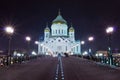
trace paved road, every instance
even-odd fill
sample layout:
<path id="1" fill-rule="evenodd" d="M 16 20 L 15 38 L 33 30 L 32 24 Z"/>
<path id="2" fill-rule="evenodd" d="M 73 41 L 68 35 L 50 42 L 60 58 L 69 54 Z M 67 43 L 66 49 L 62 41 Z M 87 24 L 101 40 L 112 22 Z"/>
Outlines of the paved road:
<path id="1" fill-rule="evenodd" d="M 65 78 L 65 80 L 120 80 L 120 70 L 114 69 L 107 66 L 99 65 L 92 61 L 90 61 L 83 59 L 72 57 L 68 57 L 70 58 L 63 58 L 63 66 Z"/>
<path id="2" fill-rule="evenodd" d="M 20 64 L 12 66 L 8 68 L 2 69 L 1 68 L 0 75 L 0 80 L 54 80 L 56 67 L 57 63 L 57 58 L 54 58 L 49 57 L 45 58 L 42 58 L 29 62 L 19 65 Z"/>
<path id="3" fill-rule="evenodd" d="M 120 80 L 120 70 L 114 69 L 107 66 L 105 66 L 99 65 L 94 62 L 83 59 L 77 57 L 73 57 L 59 58 L 60 59 L 49 57 L 42 57 L 44 58 L 39 58 L 39 59 L 22 64 L 19 64 L 11 66 L 7 68 L 0 69 L 0 80 Z"/>

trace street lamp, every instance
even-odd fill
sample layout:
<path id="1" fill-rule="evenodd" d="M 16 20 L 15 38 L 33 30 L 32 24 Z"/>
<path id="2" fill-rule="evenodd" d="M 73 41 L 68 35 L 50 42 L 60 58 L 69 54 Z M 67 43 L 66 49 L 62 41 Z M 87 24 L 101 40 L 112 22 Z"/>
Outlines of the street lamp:
<path id="1" fill-rule="evenodd" d="M 113 65 L 113 58 L 112 54 L 111 43 L 112 39 L 111 39 L 113 31 L 114 33 L 114 28 L 112 27 L 108 27 L 106 28 L 106 32 L 108 35 L 108 61 L 110 65 Z"/>
<path id="2" fill-rule="evenodd" d="M 39 45 L 39 41 L 35 41 L 35 43 L 38 47 Z M 40 49 L 37 49 L 37 55 L 39 51 L 38 50 Z"/>
<path id="3" fill-rule="evenodd" d="M 89 38 L 88 36 L 88 41 L 91 43 L 94 39 L 93 35 L 92 37 L 91 35 Z M 90 47 L 89 49 L 89 53 L 90 59 L 92 55 L 92 51 Z"/>
<path id="4" fill-rule="evenodd" d="M 85 43 L 85 41 L 81 41 L 81 45 L 84 45 Z"/>
<path id="5" fill-rule="evenodd" d="M 30 36 L 26 36 L 25 38 L 28 43 L 28 51 L 27 49 L 28 55 L 27 53 L 28 57 L 30 52 L 29 48 L 30 50 L 29 46 L 31 39 L 31 37 Z"/>
<path id="6" fill-rule="evenodd" d="M 31 37 L 27 36 L 26 39 L 26 41 L 30 42 L 31 41 Z"/>
<path id="7" fill-rule="evenodd" d="M 8 54 L 7 59 L 7 64 L 8 66 L 10 62 L 11 65 L 11 53 L 10 55 L 11 42 L 12 36 L 14 32 L 14 28 L 11 26 L 6 26 L 4 29 L 7 35 L 8 35 L 9 41 L 8 49 L 8 53 L 7 56 Z"/>
<path id="8" fill-rule="evenodd" d="M 94 40 L 94 38 L 95 37 L 92 36 L 88 37 L 88 41 L 90 41 L 90 42 Z"/>
<path id="9" fill-rule="evenodd" d="M 81 44 L 81 48 L 83 44 L 84 46 L 85 42 L 85 41 L 81 41 Z M 81 56 L 83 59 L 83 52 L 82 48 L 81 49 L 81 54 L 82 52 Z"/>
<path id="10" fill-rule="evenodd" d="M 109 27 L 106 29 L 106 33 L 111 34 L 113 33 L 114 29 L 113 27 Z"/>
<path id="11" fill-rule="evenodd" d="M 40 43 L 38 41 L 34 41 L 36 42 L 34 43 L 38 45 Z"/>

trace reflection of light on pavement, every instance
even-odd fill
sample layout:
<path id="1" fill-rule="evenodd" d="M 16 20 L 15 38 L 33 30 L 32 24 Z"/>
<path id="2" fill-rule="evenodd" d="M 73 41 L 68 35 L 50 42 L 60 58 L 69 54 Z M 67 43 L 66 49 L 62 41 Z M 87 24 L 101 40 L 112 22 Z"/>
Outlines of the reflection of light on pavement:
<path id="1" fill-rule="evenodd" d="M 59 54 L 58 59 L 59 64 L 58 62 L 56 72 L 55 76 L 55 80 L 64 80 L 64 75 L 62 62 L 61 56 Z M 59 72 L 60 72 L 60 73 L 59 74 Z M 60 76 L 60 77 L 59 78 L 59 76 Z"/>

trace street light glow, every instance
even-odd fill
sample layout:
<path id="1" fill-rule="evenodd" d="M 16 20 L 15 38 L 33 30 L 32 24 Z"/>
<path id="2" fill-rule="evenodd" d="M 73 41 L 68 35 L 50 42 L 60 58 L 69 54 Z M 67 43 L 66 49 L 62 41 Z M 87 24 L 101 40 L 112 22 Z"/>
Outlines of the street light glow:
<path id="1" fill-rule="evenodd" d="M 109 66 L 113 65 L 113 61 L 114 63 L 113 58 L 111 46 L 111 37 L 114 30 L 114 27 L 109 27 L 107 28 L 106 29 L 106 33 L 109 34 L 108 37 L 108 43 L 109 41 L 108 50 L 108 63 L 111 65 Z"/>
<path id="2" fill-rule="evenodd" d="M 114 29 L 113 27 L 109 27 L 106 29 L 106 33 L 111 33 L 115 30 Z"/>
<path id="3" fill-rule="evenodd" d="M 32 51 L 32 55 L 36 55 L 38 54 L 34 51 Z"/>
<path id="4" fill-rule="evenodd" d="M 11 52 L 10 54 L 11 50 L 10 52 L 11 42 L 12 36 L 14 32 L 14 28 L 11 26 L 6 26 L 4 29 L 4 30 L 6 33 L 7 35 L 8 33 L 9 38 L 8 51 L 7 57 L 8 55 L 7 59 L 8 59 L 7 63 L 9 63 L 6 65 L 13 64 L 13 62 L 11 60 Z"/>
<path id="5" fill-rule="evenodd" d="M 26 38 L 27 41 L 30 41 L 31 39 L 28 35 Z"/>
<path id="6" fill-rule="evenodd" d="M 85 43 L 85 41 L 81 41 L 81 44 L 84 45 Z"/>
<path id="7" fill-rule="evenodd" d="M 82 55 L 88 55 L 88 52 L 86 51 L 84 51 Z"/>
<path id="8" fill-rule="evenodd" d="M 88 39 L 88 41 L 93 41 L 94 39 L 94 37 L 90 36 Z"/>
<path id="9" fill-rule="evenodd" d="M 7 34 L 13 34 L 14 32 L 14 28 L 10 26 L 6 26 L 8 27 L 5 27 L 5 30 Z"/>
<path id="10" fill-rule="evenodd" d="M 38 44 L 40 42 L 36 41 L 35 40 L 35 44 Z"/>

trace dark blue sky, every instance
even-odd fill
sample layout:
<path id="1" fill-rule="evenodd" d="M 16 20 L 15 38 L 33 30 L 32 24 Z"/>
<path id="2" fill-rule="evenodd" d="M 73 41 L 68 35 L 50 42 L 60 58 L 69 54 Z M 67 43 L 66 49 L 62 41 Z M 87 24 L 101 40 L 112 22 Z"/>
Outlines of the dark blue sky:
<path id="1" fill-rule="evenodd" d="M 27 45 L 24 38 L 25 38 L 26 35 L 30 35 L 32 37 L 32 41 L 31 43 L 32 47 L 35 47 L 34 42 L 34 41 L 39 39 L 40 36 L 43 36 L 43 32 L 47 22 L 50 28 L 51 24 L 51 23 L 53 19 L 57 16 L 59 8 L 61 11 L 61 13 L 64 18 L 68 23 L 68 27 L 72 23 L 76 33 L 76 39 L 84 40 L 87 41 L 87 37 L 92 34 L 95 38 L 95 40 L 92 44 L 96 50 L 103 49 L 107 49 L 107 36 L 105 32 L 106 27 L 109 26 L 115 26 L 116 30 L 113 35 L 112 43 L 113 48 L 117 48 L 120 49 L 120 32 L 119 34 L 120 30 L 120 1 L 118 0 L 93 0 L 43 0 L 18 0 L 0 0 L 0 49 L 7 49 L 8 41 L 6 36 L 4 36 L 2 28 L 7 24 L 11 24 L 15 26 L 16 28 L 16 32 L 12 40 L 12 48 L 25 48 Z M 86 46 L 86 48 L 89 43 L 87 42 L 85 46 Z"/>

